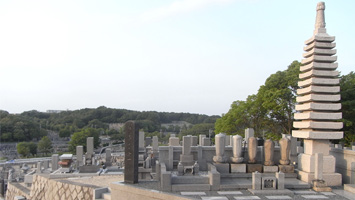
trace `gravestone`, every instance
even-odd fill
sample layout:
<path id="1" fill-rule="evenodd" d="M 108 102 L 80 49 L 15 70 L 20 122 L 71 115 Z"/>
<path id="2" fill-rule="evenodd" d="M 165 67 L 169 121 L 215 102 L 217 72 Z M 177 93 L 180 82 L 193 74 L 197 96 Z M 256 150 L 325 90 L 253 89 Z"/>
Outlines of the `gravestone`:
<path id="1" fill-rule="evenodd" d="M 151 146 L 152 144 L 152 138 L 150 137 L 146 137 L 145 140 L 145 146 Z"/>
<path id="2" fill-rule="evenodd" d="M 200 134 L 199 137 L 199 144 L 200 146 L 204 146 L 203 143 L 203 138 L 206 138 L 206 135 L 202 134 Z"/>
<path id="3" fill-rule="evenodd" d="M 83 166 L 83 146 L 77 146 L 76 149 L 76 155 L 77 159 L 78 167 L 81 166 Z"/>
<path id="4" fill-rule="evenodd" d="M 159 145 L 158 142 L 158 137 L 157 136 L 153 136 L 152 143 L 153 152 L 157 152 L 158 150 Z"/>
<path id="5" fill-rule="evenodd" d="M 169 140 L 169 146 L 180 146 L 180 142 L 178 137 L 170 137 Z"/>
<path id="6" fill-rule="evenodd" d="M 111 155 L 111 149 L 106 148 L 108 149 L 106 149 L 105 160 L 106 161 L 105 164 L 107 166 L 111 166 L 112 165 L 111 158 L 112 158 Z"/>
<path id="7" fill-rule="evenodd" d="M 191 154 L 192 136 L 183 136 L 183 143 L 182 154 L 180 156 L 180 161 L 184 167 L 188 165 L 192 165 L 191 166 L 194 164 L 193 155 Z"/>
<path id="8" fill-rule="evenodd" d="M 51 165 L 52 171 L 54 171 L 58 169 L 59 155 L 57 154 L 53 154 L 52 156 L 52 160 Z"/>
<path id="9" fill-rule="evenodd" d="M 124 127 L 125 137 L 125 165 L 124 182 L 127 183 L 134 184 L 138 182 L 138 156 L 139 150 L 138 146 L 139 140 L 139 135 L 138 128 L 135 127 L 135 123 L 133 121 L 130 121 L 126 122 Z"/>
<path id="10" fill-rule="evenodd" d="M 279 168 L 277 168 L 279 167 L 274 165 L 274 142 L 271 139 L 265 140 L 264 145 L 264 157 L 265 159 L 263 168 L 263 172 L 266 173 L 277 172 Z"/>
<path id="11" fill-rule="evenodd" d="M 202 146 L 211 146 L 211 143 L 210 138 L 204 137 L 202 140 Z"/>
<path id="12" fill-rule="evenodd" d="M 198 138 L 197 136 L 191 136 L 192 138 L 192 142 L 191 146 L 197 146 Z"/>
<path id="13" fill-rule="evenodd" d="M 87 154 L 92 155 L 94 155 L 94 138 L 92 137 L 88 137 L 87 140 Z"/>
<path id="14" fill-rule="evenodd" d="M 145 149 L 145 144 L 144 146 L 145 138 L 145 133 L 143 131 L 139 131 L 139 150 L 141 151 Z"/>
<path id="15" fill-rule="evenodd" d="M 257 152 L 257 139 L 254 137 L 250 137 L 248 140 L 248 157 L 247 172 L 249 173 L 258 172 L 262 172 L 263 168 L 264 167 L 260 164 L 255 163 L 257 162 L 256 158 Z"/>
<path id="16" fill-rule="evenodd" d="M 242 156 L 242 142 L 243 138 L 239 135 L 235 135 L 232 137 L 233 143 L 232 141 L 233 151 L 233 157 L 230 158 L 231 162 L 232 162 L 230 165 L 231 169 L 231 173 L 246 173 L 246 164 L 242 163 L 244 159 Z"/>

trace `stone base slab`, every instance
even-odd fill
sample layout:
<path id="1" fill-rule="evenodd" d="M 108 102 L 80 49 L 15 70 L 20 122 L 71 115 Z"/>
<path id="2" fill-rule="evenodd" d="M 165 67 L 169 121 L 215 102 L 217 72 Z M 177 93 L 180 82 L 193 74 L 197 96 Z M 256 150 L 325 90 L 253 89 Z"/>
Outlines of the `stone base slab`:
<path id="1" fill-rule="evenodd" d="M 80 166 L 79 169 L 79 173 L 95 173 L 99 171 L 100 167 L 101 166 L 93 165 L 88 165 L 86 166 Z"/>
<path id="2" fill-rule="evenodd" d="M 230 173 L 230 167 L 229 163 L 214 163 L 214 165 L 219 173 Z"/>
<path id="3" fill-rule="evenodd" d="M 246 173 L 246 164 L 231 164 L 231 173 Z"/>
<path id="4" fill-rule="evenodd" d="M 278 166 L 279 170 L 280 171 L 284 173 L 294 173 L 294 166 L 292 165 L 280 165 Z"/>
<path id="5" fill-rule="evenodd" d="M 338 173 L 323 173 L 323 179 L 327 185 L 328 186 L 341 186 L 342 184 L 342 175 Z M 298 179 L 299 179 L 303 181 L 311 184 L 313 179 L 314 180 L 315 180 L 314 175 L 314 173 L 307 172 L 299 170 L 296 170 L 296 171 L 298 175 Z"/>
<path id="6" fill-rule="evenodd" d="M 252 173 L 257 171 L 257 172 L 261 173 L 263 169 L 263 165 L 259 164 L 247 164 L 247 173 Z"/>
<path id="7" fill-rule="evenodd" d="M 248 189 L 252 194 L 257 195 L 294 195 L 294 192 L 290 190 L 286 189 L 280 190 L 258 190 Z"/>
<path id="8" fill-rule="evenodd" d="M 279 167 L 277 166 L 263 166 L 263 173 L 271 173 L 278 172 L 279 171 Z"/>
<path id="9" fill-rule="evenodd" d="M 344 190 L 355 194 L 355 184 L 344 184 Z"/>

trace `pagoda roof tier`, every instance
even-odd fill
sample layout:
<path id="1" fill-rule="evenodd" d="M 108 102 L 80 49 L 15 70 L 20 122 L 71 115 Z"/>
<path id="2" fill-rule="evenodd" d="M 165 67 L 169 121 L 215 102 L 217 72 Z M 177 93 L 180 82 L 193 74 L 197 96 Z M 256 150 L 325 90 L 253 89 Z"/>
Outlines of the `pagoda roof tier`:
<path id="1" fill-rule="evenodd" d="M 303 59 L 302 58 L 301 64 L 305 65 L 307 64 L 315 61 L 316 62 L 327 62 L 331 63 L 336 61 L 337 60 L 337 56 L 327 56 L 317 55 L 313 55 L 307 58 Z"/>
<path id="2" fill-rule="evenodd" d="M 303 57 L 307 58 L 313 55 L 326 55 L 330 56 L 335 55 L 337 51 L 334 49 L 327 49 L 317 48 L 318 47 L 314 48 L 303 54 Z"/>
<path id="3" fill-rule="evenodd" d="M 309 71 L 304 73 L 300 73 L 299 76 L 300 79 L 304 79 L 309 78 L 313 76 L 322 77 L 338 77 L 339 73 L 338 71 L 321 70 L 317 70 L 313 69 Z"/>
<path id="4" fill-rule="evenodd" d="M 329 122 L 311 121 L 295 121 L 293 124 L 294 128 L 305 129 L 321 129 L 334 130 L 338 130 L 343 128 L 343 123 L 341 122 Z"/>
<path id="5" fill-rule="evenodd" d="M 309 95 L 300 96 L 296 97 L 296 101 L 299 103 L 312 102 L 314 101 L 319 102 L 339 102 L 340 100 L 340 94 L 330 95 L 312 94 L 307 94 Z"/>
<path id="6" fill-rule="evenodd" d="M 312 63 L 300 67 L 300 71 L 303 72 L 308 71 L 312 69 L 319 69 L 330 70 L 334 70 L 338 67 L 338 63 L 324 63 L 316 62 L 312 62 Z"/>
<path id="7" fill-rule="evenodd" d="M 301 87 L 306 87 L 310 85 L 328 85 L 330 86 L 339 85 L 339 81 L 340 82 L 338 78 L 333 78 L 335 79 L 329 78 L 323 78 L 311 77 L 311 78 L 301 81 L 298 82 L 298 86 Z"/>
<path id="8" fill-rule="evenodd" d="M 319 111 L 337 111 L 341 109 L 341 103 L 325 103 L 307 102 L 309 103 L 298 104 L 295 106 L 295 110 L 298 111 L 308 111 L 312 110 Z"/>
<path id="9" fill-rule="evenodd" d="M 294 114 L 294 118 L 297 120 L 337 120 L 342 119 L 342 113 L 340 112 L 332 112 L 334 113 L 328 112 L 317 112 L 309 111 L 311 112 L 296 113 Z"/>
<path id="10" fill-rule="evenodd" d="M 340 92 L 340 86 L 319 86 L 311 85 L 305 88 L 299 89 L 297 91 L 298 96 L 299 95 L 306 95 L 312 93 L 324 93 L 335 94 Z"/>
<path id="11" fill-rule="evenodd" d="M 306 46 L 305 48 L 304 46 L 304 51 L 308 51 L 312 49 L 313 48 L 327 49 L 331 49 L 335 47 L 336 45 L 336 43 L 334 42 L 330 43 L 326 42 L 315 42 L 311 43 L 312 44 Z"/>
<path id="12" fill-rule="evenodd" d="M 308 139 L 339 139 L 343 138 L 343 132 L 341 131 L 322 131 L 304 130 L 293 130 L 292 132 L 292 136 L 294 137 Z"/>
<path id="13" fill-rule="evenodd" d="M 318 34 L 313 36 L 309 39 L 305 41 L 305 44 L 308 45 L 315 41 L 318 42 L 331 42 L 335 41 L 335 36 L 329 36 L 328 34 L 324 33 L 323 34 L 321 33 Z"/>

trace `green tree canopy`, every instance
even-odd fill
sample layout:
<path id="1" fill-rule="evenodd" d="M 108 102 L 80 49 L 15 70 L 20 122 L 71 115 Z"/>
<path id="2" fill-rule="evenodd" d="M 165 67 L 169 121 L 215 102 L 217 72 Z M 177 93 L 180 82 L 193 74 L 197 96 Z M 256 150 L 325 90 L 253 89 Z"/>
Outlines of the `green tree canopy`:
<path id="1" fill-rule="evenodd" d="M 97 129 L 91 128 L 87 128 L 80 131 L 81 132 L 76 132 L 71 136 L 71 140 L 69 143 L 69 151 L 73 153 L 76 153 L 76 146 L 82 146 L 84 147 L 84 151 L 86 151 L 86 141 L 87 137 L 94 137 L 94 148 L 98 147 L 99 145 L 99 130 Z"/>
<path id="2" fill-rule="evenodd" d="M 38 143 L 38 151 L 47 155 L 47 154 L 52 152 L 52 143 L 50 139 L 46 136 L 44 136 Z"/>

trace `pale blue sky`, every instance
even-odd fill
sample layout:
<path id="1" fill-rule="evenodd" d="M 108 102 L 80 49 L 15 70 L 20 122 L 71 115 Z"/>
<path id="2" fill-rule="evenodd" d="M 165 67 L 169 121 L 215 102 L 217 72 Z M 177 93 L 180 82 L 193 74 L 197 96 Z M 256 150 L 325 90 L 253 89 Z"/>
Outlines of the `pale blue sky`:
<path id="1" fill-rule="evenodd" d="M 115 0 L 89 1 L 64 0 L 58 1 L 48 1 L 26 0 L 20 1 L 0 0 L 0 109 L 15 113 L 31 110 L 45 111 L 49 109 L 70 110 L 103 106 L 143 111 L 153 110 L 171 112 L 184 112 L 220 115 L 228 111 L 231 103 L 236 100 L 245 100 L 248 95 L 255 94 L 269 75 L 279 70 L 285 70 L 292 61 L 302 59 L 304 41 L 313 35 L 317 1 L 311 0 L 288 1 L 284 0 L 153 0 L 119 1 Z M 325 15 L 328 34 L 336 36 L 339 71 L 346 74 L 355 69 L 354 53 L 355 16 L 354 11 L 355 1 L 351 0 L 333 1 L 326 1 Z"/>

